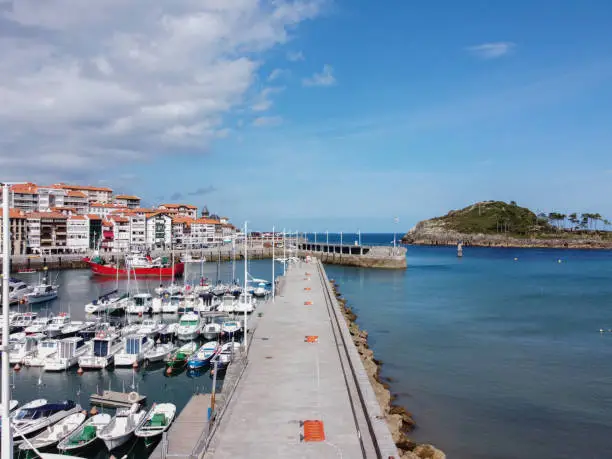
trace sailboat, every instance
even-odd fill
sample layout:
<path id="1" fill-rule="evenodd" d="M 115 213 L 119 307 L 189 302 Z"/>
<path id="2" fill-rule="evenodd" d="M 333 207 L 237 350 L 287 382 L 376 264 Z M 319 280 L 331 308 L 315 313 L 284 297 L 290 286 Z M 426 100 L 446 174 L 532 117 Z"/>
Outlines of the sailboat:
<path id="1" fill-rule="evenodd" d="M 49 283 L 49 276 L 48 271 L 45 270 L 45 273 L 42 279 L 38 284 L 34 286 L 32 291 L 24 295 L 25 301 L 29 304 L 33 304 L 45 302 L 50 301 L 58 297 L 58 293 L 59 287 L 57 284 L 53 284 Z"/>

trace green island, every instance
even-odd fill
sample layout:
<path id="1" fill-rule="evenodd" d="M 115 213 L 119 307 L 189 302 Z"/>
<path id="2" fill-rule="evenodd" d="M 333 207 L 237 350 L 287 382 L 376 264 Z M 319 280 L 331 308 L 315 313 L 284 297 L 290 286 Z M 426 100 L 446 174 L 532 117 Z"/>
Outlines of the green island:
<path id="1" fill-rule="evenodd" d="M 612 222 L 598 213 L 577 212 L 566 214 L 559 212 L 537 213 L 512 201 L 508 203 L 501 201 L 484 201 L 478 202 L 459 210 L 452 210 L 443 216 L 421 221 L 403 236 L 402 242 L 417 245 L 456 245 L 460 243 L 467 246 L 502 247 L 578 248 L 612 249 Z"/>

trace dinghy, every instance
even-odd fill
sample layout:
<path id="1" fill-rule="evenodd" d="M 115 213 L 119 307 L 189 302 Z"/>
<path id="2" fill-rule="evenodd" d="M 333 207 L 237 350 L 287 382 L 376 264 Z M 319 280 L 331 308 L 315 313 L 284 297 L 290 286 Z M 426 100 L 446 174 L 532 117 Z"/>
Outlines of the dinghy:
<path id="1" fill-rule="evenodd" d="M 123 408 L 117 410 L 116 414 L 108 424 L 98 432 L 98 437 L 103 440 L 108 450 L 111 451 L 119 447 L 127 442 L 133 434 L 137 426 L 142 422 L 146 415 L 146 411 L 142 410 L 139 405 L 135 403 L 129 409 Z"/>
<path id="2" fill-rule="evenodd" d="M 166 343 L 164 344 L 159 344 L 145 353 L 144 358 L 145 362 L 155 363 L 167 359 L 172 353 L 175 349 L 175 345 L 172 343 Z"/>
<path id="3" fill-rule="evenodd" d="M 218 342 L 212 341 L 201 346 L 199 350 L 191 357 L 187 360 L 187 365 L 189 369 L 195 369 L 202 368 L 208 365 L 211 359 L 221 350 Z"/>
<path id="4" fill-rule="evenodd" d="M 92 417 L 86 422 L 76 431 L 59 442 L 57 448 L 59 451 L 72 453 L 77 450 L 83 450 L 97 441 L 97 432 L 100 431 L 110 423 L 112 418 L 109 414 L 102 413 Z"/>
<path id="5" fill-rule="evenodd" d="M 25 451 L 29 450 L 50 448 L 65 438 L 70 435 L 82 425 L 86 418 L 86 414 L 82 412 L 76 412 L 64 418 L 55 424 L 51 426 L 36 436 L 30 439 L 29 442 L 24 442 L 20 444 L 19 449 Z"/>
<path id="6" fill-rule="evenodd" d="M 184 368 L 187 363 L 187 360 L 196 352 L 197 346 L 195 342 L 191 342 L 182 346 L 173 353 L 166 360 L 166 366 L 174 370 L 179 370 Z"/>
<path id="7" fill-rule="evenodd" d="M 136 437 L 144 438 L 145 444 L 147 446 L 153 443 L 157 436 L 168 430 L 174 419 L 176 412 L 176 406 L 171 403 L 162 403 L 160 404 L 154 404 L 146 416 L 143 422 L 138 427 L 135 432 Z"/>

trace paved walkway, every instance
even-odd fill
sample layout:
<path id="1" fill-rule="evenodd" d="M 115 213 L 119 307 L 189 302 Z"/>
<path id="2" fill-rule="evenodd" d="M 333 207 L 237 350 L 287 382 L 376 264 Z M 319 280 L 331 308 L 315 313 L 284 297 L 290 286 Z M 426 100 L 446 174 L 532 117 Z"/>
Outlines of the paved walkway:
<path id="1" fill-rule="evenodd" d="M 249 363 L 223 418 L 204 457 L 217 459 L 242 458 L 260 459 L 283 458 L 308 458 L 319 459 L 343 457 L 352 459 L 376 457 L 372 439 L 363 427 L 358 431 L 358 425 L 364 426 L 365 415 L 357 406 L 354 389 L 345 378 L 346 358 L 337 342 L 338 330 L 330 316 L 325 300 L 323 286 L 316 263 L 303 263 L 291 266 L 282 282 L 281 296 L 277 296 L 275 302 L 266 304 L 264 315 L 257 326 L 249 353 Z M 305 420 L 321 420 L 324 425 L 325 440 L 318 442 L 303 442 L 303 427 L 300 422 Z M 304 342 L 307 335 L 318 335 L 318 343 Z M 312 301 L 312 305 L 305 305 L 305 301 Z"/>

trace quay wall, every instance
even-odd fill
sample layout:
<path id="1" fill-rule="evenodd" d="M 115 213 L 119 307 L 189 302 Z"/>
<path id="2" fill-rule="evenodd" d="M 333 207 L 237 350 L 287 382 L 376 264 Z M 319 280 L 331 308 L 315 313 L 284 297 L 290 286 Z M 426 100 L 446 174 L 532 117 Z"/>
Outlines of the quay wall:
<path id="1" fill-rule="evenodd" d="M 300 257 L 308 256 L 317 257 L 324 263 L 359 267 L 393 269 L 405 269 L 407 264 L 405 247 L 361 247 L 366 254 L 355 253 L 355 246 L 313 245 L 308 244 L 298 251 Z M 27 255 L 11 256 L 11 271 L 16 272 L 23 269 L 32 269 L 39 270 L 46 266 L 49 270 L 80 269 L 88 268 L 87 264 L 81 260 L 85 257 L 91 257 L 93 253 L 85 253 L 81 254 Z M 175 251 L 174 254 L 176 261 L 187 254 L 197 257 L 204 256 L 207 262 L 230 261 L 233 257 L 232 246 L 220 246 L 222 247 L 190 251 L 189 250 Z M 248 248 L 248 259 L 272 259 L 272 247 L 257 246 Z M 125 254 L 117 252 L 105 252 L 98 255 L 109 263 L 124 259 Z M 150 252 L 152 257 L 172 257 L 172 252 L 158 250 Z M 235 257 L 240 260 L 244 258 L 243 249 L 237 247 Z M 280 259 L 283 255 L 283 250 L 276 247 L 274 256 Z M 287 257 L 295 254 L 295 249 L 286 252 Z M 319 248 L 324 250 L 313 250 Z"/>

